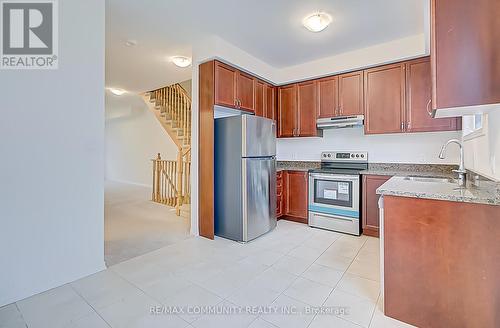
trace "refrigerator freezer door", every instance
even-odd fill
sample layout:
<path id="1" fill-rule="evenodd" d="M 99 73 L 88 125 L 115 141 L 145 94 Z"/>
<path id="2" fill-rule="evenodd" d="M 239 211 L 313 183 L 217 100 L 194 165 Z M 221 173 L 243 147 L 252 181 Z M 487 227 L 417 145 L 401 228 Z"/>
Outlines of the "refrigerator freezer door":
<path id="1" fill-rule="evenodd" d="M 274 158 L 242 158 L 243 206 L 243 241 L 250 241 L 271 230 L 276 227 L 276 164 Z"/>
<path id="2" fill-rule="evenodd" d="M 268 157 L 276 155 L 276 126 L 273 120 L 261 117 L 250 115 L 242 115 L 242 157 Z"/>

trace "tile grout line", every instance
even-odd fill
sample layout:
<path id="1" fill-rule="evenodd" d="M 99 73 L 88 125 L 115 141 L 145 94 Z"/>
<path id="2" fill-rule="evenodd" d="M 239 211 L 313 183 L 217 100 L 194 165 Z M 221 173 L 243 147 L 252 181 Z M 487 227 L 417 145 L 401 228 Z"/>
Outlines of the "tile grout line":
<path id="1" fill-rule="evenodd" d="M 75 289 L 71 283 L 69 285 L 72 290 L 93 310 L 110 328 L 113 328 L 109 322 L 103 317 L 101 315 L 88 301 L 88 300 Z M 82 317 L 83 319 L 83 316 Z"/>
<path id="2" fill-rule="evenodd" d="M 28 328 L 28 325 L 25 319 L 23 314 L 18 305 L 17 302 L 14 302 L 14 304 L 19 313 L 20 314 L 26 328 Z"/>
<path id="3" fill-rule="evenodd" d="M 368 327 L 369 328 L 371 327 L 373 320 L 373 319 L 375 315 L 375 311 L 377 311 L 377 305 L 380 299 L 381 295 L 381 291 L 379 291 L 379 296 L 378 294 L 377 300 L 375 304 L 375 308 L 371 315 L 370 320 Z"/>
<path id="4" fill-rule="evenodd" d="M 350 267 L 356 258 L 359 254 L 361 250 L 367 242 L 368 238 L 366 238 L 359 249 L 356 254 L 353 258 L 349 265 L 343 273 L 341 277 L 326 299 L 323 303 L 322 306 L 324 306 L 324 305 L 333 292 L 337 289 L 339 283 L 344 277 Z M 359 326 L 359 325 L 353 322 L 343 318 L 335 315 L 338 318 L 348 322 Z M 317 315 L 314 315 L 316 316 L 312 319 L 314 320 L 315 319 Z M 306 327 L 309 327 L 312 322 L 311 320 L 311 323 Z M 353 294 L 349 293 L 347 293 L 351 295 Z M 355 295 L 354 295 L 352 296 L 357 296 Z"/>
<path id="5" fill-rule="evenodd" d="M 317 256 L 313 262 L 300 274 L 298 275 L 288 272 L 289 273 L 295 276 L 295 279 L 281 292 L 280 293 L 271 303 L 272 304 L 281 296 L 283 295 L 292 299 L 300 302 L 306 304 L 305 302 L 298 300 L 283 293 L 288 289 L 288 288 L 292 286 L 294 282 L 301 278 L 312 281 L 308 279 L 301 276 L 301 275 L 309 269 L 326 251 L 329 248 L 338 240 L 340 239 L 340 237 L 336 239 L 321 253 L 321 254 Z M 285 254 L 285 256 L 288 256 L 296 259 L 303 260 L 303 259 L 289 255 L 288 254 L 295 249 L 301 246 L 307 247 L 308 248 L 312 248 L 304 245 L 305 242 L 310 239 L 314 237 L 312 236 L 308 238 L 307 238 L 295 247 Z M 307 326 L 308 328 L 314 319 L 315 319 L 316 315 L 314 315 L 311 320 Z M 274 324 L 262 318 L 262 320 L 263 320 L 275 326 Z M 274 264 L 270 267 L 270 268 L 274 266 Z M 275 269 L 275 270 L 280 271 L 280 270 Z"/>

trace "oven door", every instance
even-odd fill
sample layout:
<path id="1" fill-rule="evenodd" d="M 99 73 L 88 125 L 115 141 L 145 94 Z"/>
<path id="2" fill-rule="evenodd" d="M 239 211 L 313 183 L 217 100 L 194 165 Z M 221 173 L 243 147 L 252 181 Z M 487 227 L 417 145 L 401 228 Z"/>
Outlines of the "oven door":
<path id="1" fill-rule="evenodd" d="M 351 218 L 359 218 L 360 179 L 359 175 L 346 175 L 318 173 L 311 173 L 309 177 L 309 211 L 325 214 Z"/>

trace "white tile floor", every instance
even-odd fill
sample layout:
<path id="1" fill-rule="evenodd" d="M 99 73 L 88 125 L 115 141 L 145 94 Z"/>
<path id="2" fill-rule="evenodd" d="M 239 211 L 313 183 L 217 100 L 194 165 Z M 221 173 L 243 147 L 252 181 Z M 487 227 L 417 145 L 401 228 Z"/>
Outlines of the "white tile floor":
<path id="1" fill-rule="evenodd" d="M 249 244 L 242 244 L 218 238 L 214 241 L 201 238 L 189 238 L 113 266 L 107 270 L 4 307 L 0 308 L 0 327 L 48 327 L 52 328 L 65 327 L 249 327 L 253 328 L 334 327 L 356 328 L 363 327 L 411 327 L 404 323 L 385 317 L 380 309 L 379 258 L 378 239 L 367 237 L 354 237 L 310 228 L 305 225 L 281 220 L 274 231 Z M 227 314 L 202 314 L 198 313 L 150 314 L 151 307 L 171 306 L 184 307 L 218 305 L 219 310 L 238 309 L 242 312 Z M 316 306 L 336 307 L 346 311 L 333 314 L 315 314 L 307 310 Z M 280 312 L 264 313 L 267 305 L 294 312 L 287 314 Z M 246 306 L 258 306 L 252 309 Z"/>

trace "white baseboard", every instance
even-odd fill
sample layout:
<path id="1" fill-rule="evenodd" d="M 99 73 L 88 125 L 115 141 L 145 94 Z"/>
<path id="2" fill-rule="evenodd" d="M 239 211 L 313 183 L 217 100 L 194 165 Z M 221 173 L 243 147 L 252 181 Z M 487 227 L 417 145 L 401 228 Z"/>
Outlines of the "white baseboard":
<path id="1" fill-rule="evenodd" d="M 152 188 L 152 185 L 150 184 L 145 184 L 129 181 L 125 180 L 113 179 L 106 179 L 105 181 L 121 183 L 125 184 L 129 184 L 143 187 Z"/>

